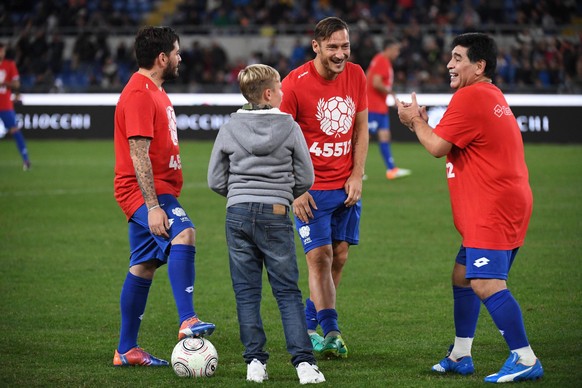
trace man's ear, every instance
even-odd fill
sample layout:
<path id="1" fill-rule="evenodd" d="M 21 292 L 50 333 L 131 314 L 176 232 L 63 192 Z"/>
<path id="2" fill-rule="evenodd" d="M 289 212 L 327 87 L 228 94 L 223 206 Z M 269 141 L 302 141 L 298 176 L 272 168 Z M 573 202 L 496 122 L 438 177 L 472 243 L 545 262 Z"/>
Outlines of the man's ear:
<path id="1" fill-rule="evenodd" d="M 157 61 L 158 60 L 161 67 L 165 67 L 166 64 L 169 58 L 168 57 L 164 52 L 160 52 L 157 57 Z"/>
<path id="2" fill-rule="evenodd" d="M 319 45 L 318 43 L 314 38 L 312 41 L 312 49 L 315 54 L 317 54 L 319 49 Z"/>
<path id="3" fill-rule="evenodd" d="M 486 61 L 482 59 L 476 62 L 476 72 L 475 70 L 476 75 L 482 75 L 485 73 L 486 65 Z"/>

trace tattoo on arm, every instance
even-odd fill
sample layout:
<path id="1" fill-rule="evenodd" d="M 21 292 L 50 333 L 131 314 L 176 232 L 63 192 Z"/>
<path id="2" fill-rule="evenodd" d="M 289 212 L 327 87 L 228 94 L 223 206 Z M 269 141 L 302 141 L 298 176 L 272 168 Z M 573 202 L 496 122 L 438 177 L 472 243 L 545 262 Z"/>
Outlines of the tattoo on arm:
<path id="1" fill-rule="evenodd" d="M 158 201 L 155 189 L 153 171 L 152 165 L 149 156 L 149 146 L 152 139 L 141 137 L 133 137 L 129 139 L 130 155 L 133 162 L 137 180 L 147 207 L 149 208 L 158 204 Z"/>

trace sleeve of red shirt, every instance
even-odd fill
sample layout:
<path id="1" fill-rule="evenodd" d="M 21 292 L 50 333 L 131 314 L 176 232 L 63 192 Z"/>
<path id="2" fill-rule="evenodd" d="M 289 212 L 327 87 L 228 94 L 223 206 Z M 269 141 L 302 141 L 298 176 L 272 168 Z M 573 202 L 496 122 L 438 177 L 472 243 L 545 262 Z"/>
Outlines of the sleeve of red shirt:
<path id="1" fill-rule="evenodd" d="M 297 117 L 297 98 L 290 84 L 292 83 L 288 76 L 283 80 L 282 85 L 283 98 L 279 109 L 283 112 L 291 114 L 294 119 L 298 118 Z"/>
<path id="2" fill-rule="evenodd" d="M 463 90 L 458 90 L 453 96 L 446 111 L 441 120 L 434 130 L 436 135 L 462 149 L 466 147 L 469 143 L 473 141 L 477 135 L 473 121 L 475 117 L 472 113 L 476 105 L 475 96 L 471 93 L 467 93 Z"/>
<path id="3" fill-rule="evenodd" d="M 388 65 L 388 61 L 386 60 L 382 60 L 382 58 L 378 56 L 372 63 L 369 72 L 372 75 L 378 75 L 382 77 L 383 80 L 385 78 L 389 71 Z"/>
<path id="4" fill-rule="evenodd" d="M 149 95 L 143 91 L 139 90 L 136 90 L 129 96 L 125 108 L 125 113 L 126 134 L 128 138 L 138 136 L 153 138 L 154 134 L 154 118 L 156 110 L 153 102 Z"/>

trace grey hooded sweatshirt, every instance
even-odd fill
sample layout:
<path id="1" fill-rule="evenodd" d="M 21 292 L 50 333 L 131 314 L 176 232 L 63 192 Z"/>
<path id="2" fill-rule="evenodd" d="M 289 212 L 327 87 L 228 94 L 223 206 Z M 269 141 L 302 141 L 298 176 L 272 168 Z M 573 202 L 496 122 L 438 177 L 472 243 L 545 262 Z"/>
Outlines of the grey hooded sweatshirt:
<path id="1" fill-rule="evenodd" d="M 221 127 L 214 144 L 208 168 L 208 185 L 214 191 L 227 197 L 227 207 L 239 203 L 252 202 L 289 205 L 299 196 L 309 190 L 314 181 L 314 172 L 307 145 L 299 126 L 290 115 L 282 112 L 276 108 L 258 110 L 239 110 L 231 115 L 230 120 Z"/>

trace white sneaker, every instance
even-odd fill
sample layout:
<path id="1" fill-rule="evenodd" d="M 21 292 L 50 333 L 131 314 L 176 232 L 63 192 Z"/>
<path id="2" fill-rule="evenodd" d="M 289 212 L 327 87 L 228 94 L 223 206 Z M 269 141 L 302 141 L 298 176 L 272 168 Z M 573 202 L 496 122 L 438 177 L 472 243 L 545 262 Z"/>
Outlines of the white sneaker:
<path id="1" fill-rule="evenodd" d="M 268 380 L 268 375 L 266 369 L 266 364 L 264 364 L 257 359 L 253 359 L 247 366 L 247 375 L 246 380 L 254 382 L 261 383 L 265 380 Z"/>
<path id="2" fill-rule="evenodd" d="M 324 375 L 319 371 L 318 367 L 307 362 L 301 362 L 296 368 L 298 377 L 299 377 L 300 384 L 304 385 L 305 384 L 314 384 L 321 383 L 326 381 Z"/>

